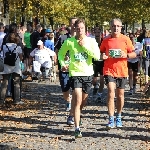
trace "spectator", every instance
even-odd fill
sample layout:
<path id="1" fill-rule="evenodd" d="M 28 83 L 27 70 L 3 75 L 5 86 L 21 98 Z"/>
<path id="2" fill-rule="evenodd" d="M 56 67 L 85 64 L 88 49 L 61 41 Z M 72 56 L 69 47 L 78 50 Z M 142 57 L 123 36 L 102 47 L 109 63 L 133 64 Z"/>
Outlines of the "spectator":
<path id="1" fill-rule="evenodd" d="M 30 69 L 29 68 L 29 62 L 28 64 L 29 60 L 29 57 L 32 50 L 30 41 L 30 37 L 32 28 L 29 24 L 27 27 L 27 30 L 24 34 L 24 44 L 25 42 L 24 51 L 24 59 L 26 66 L 26 70 Z"/>
<path id="2" fill-rule="evenodd" d="M 37 24 L 36 27 L 35 31 L 31 34 L 30 38 L 30 42 L 32 47 L 32 50 L 36 48 L 37 48 L 37 43 L 40 39 L 40 35 L 42 28 L 40 24 Z"/>
<path id="3" fill-rule="evenodd" d="M 20 62 L 22 59 L 22 50 L 20 46 L 18 46 L 20 41 L 20 39 L 17 33 L 18 32 L 12 32 L 14 33 L 9 33 L 6 40 L 5 39 L 5 44 L 3 46 L 3 50 L 4 56 L 3 54 L 4 62 L 4 71 L 2 72 L 3 78 L 2 84 L 1 86 L 0 103 L 3 104 L 5 103 L 5 99 L 6 91 L 8 83 L 8 79 L 9 81 L 10 77 L 12 77 L 14 85 L 14 91 L 12 91 L 14 94 L 14 98 L 13 96 L 14 102 L 13 100 L 14 104 L 21 104 L 23 103 L 20 98 L 21 97 L 20 86 L 20 81 L 21 71 Z M 8 55 L 7 54 L 11 51 L 13 53 L 13 57 L 15 57 L 15 63 L 14 65 L 10 64 L 6 63 L 5 59 L 6 59 Z M 10 62 L 8 63 L 13 63 L 11 62 Z"/>

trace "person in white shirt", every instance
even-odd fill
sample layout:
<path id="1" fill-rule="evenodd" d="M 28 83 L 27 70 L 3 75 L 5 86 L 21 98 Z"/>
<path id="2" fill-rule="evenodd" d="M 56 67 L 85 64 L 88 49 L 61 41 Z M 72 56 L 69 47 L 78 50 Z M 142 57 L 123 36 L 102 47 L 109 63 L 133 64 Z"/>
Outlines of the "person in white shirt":
<path id="1" fill-rule="evenodd" d="M 129 36 L 135 48 L 135 51 L 137 55 L 137 57 L 132 59 L 128 59 L 128 64 L 129 80 L 129 84 L 130 88 L 129 95 L 133 95 L 136 91 L 136 85 L 138 77 L 139 65 L 140 61 L 138 56 L 142 56 L 143 44 L 139 42 L 136 42 L 135 37 L 134 39 L 134 34 L 131 33 Z"/>
<path id="2" fill-rule="evenodd" d="M 4 32 L 5 28 L 3 23 L 0 22 L 0 50 L 1 48 L 4 36 L 7 34 L 5 33 Z"/>
<path id="3" fill-rule="evenodd" d="M 2 54 L 1 48 L 4 36 L 7 34 L 5 33 L 4 32 L 5 28 L 3 23 L 1 21 L 0 23 L 0 58 L 4 57 L 3 56 L 3 52 Z M 0 75 L 0 81 L 2 79 L 2 75 Z"/>
<path id="4" fill-rule="evenodd" d="M 56 56 L 55 52 L 43 46 L 45 45 L 43 43 L 40 39 L 37 44 L 38 46 L 38 48 L 35 48 L 30 54 L 29 64 L 31 64 L 31 61 L 33 61 L 33 68 L 34 72 L 40 73 L 39 74 L 39 75 L 43 74 L 41 72 L 41 68 L 42 66 L 45 70 L 45 76 L 48 77 L 48 72 L 49 74 L 50 69 L 52 66 L 53 61 L 52 61 Z M 34 57 L 34 62 L 33 60 Z"/>

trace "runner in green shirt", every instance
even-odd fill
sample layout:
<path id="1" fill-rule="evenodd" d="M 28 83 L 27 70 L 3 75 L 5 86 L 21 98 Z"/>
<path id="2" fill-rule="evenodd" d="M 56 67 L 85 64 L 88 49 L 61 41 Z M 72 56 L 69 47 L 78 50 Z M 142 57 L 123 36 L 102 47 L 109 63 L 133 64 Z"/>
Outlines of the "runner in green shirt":
<path id="1" fill-rule="evenodd" d="M 27 27 L 27 30 L 24 34 L 24 41 L 25 45 L 24 50 L 24 56 L 25 60 L 26 70 L 30 69 L 29 68 L 29 63 L 28 65 L 29 61 L 29 56 L 32 50 L 30 41 L 30 37 L 32 28 L 29 24 Z"/>
<path id="2" fill-rule="evenodd" d="M 58 53 L 58 58 L 61 65 L 62 70 L 66 70 L 69 69 L 70 82 L 72 90 L 73 90 L 72 99 L 73 104 L 74 102 L 74 110 L 75 132 L 75 138 L 83 137 L 82 136 L 79 126 L 80 118 L 80 109 L 82 110 L 83 107 L 86 103 L 88 95 L 88 93 L 90 90 L 92 85 L 93 73 L 93 69 L 92 58 L 99 60 L 100 58 L 100 51 L 98 46 L 96 40 L 86 36 L 85 33 L 85 21 L 82 19 L 77 19 L 75 23 L 76 36 L 74 37 L 68 38 L 64 43 Z M 69 65 L 65 64 L 65 63 L 64 59 L 68 50 L 69 50 L 70 58 L 70 63 Z"/>

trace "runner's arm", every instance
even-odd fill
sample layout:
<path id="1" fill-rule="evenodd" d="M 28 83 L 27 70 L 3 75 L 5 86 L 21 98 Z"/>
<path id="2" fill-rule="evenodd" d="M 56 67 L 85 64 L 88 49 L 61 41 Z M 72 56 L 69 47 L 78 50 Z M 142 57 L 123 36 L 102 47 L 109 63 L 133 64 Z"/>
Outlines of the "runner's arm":
<path id="1" fill-rule="evenodd" d="M 65 59 L 66 54 L 69 48 L 68 44 L 68 40 L 65 40 L 63 44 L 58 52 L 58 59 L 61 66 L 66 66 L 65 63 L 64 59 Z"/>
<path id="2" fill-rule="evenodd" d="M 135 52 L 135 49 L 130 39 L 128 37 L 127 39 L 127 58 L 132 58 L 130 59 L 135 58 L 137 57 L 137 55 Z"/>
<path id="3" fill-rule="evenodd" d="M 100 58 L 100 51 L 97 43 L 96 40 L 91 38 L 90 40 L 92 40 L 89 42 L 92 42 L 92 46 L 90 47 L 87 45 L 83 45 L 83 48 L 86 53 L 90 56 L 94 58 L 95 60 L 99 60 Z"/>
<path id="4" fill-rule="evenodd" d="M 134 50 L 132 52 L 128 53 L 127 54 L 127 58 L 131 58 L 130 59 L 138 57 L 137 56 L 137 55 Z"/>
<path id="5" fill-rule="evenodd" d="M 108 56 L 106 56 L 106 50 L 104 42 L 104 40 L 103 40 L 100 46 L 100 54 L 101 52 L 100 59 L 103 60 L 104 60 L 108 58 Z"/>

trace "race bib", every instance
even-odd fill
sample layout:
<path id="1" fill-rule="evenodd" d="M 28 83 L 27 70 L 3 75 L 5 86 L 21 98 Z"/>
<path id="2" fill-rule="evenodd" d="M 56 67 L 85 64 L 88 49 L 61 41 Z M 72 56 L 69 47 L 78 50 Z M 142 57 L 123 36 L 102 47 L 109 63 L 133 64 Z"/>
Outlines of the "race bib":
<path id="1" fill-rule="evenodd" d="M 79 62 L 85 61 L 89 58 L 88 57 L 87 53 L 83 52 L 84 53 L 78 53 L 74 55 L 75 62 L 76 61 L 81 61 Z"/>
<path id="2" fill-rule="evenodd" d="M 121 56 L 121 49 L 109 49 L 109 56 L 113 58 L 120 58 Z"/>
<path id="3" fill-rule="evenodd" d="M 37 56 L 38 61 L 39 60 L 42 60 L 46 57 L 42 56 Z"/>

